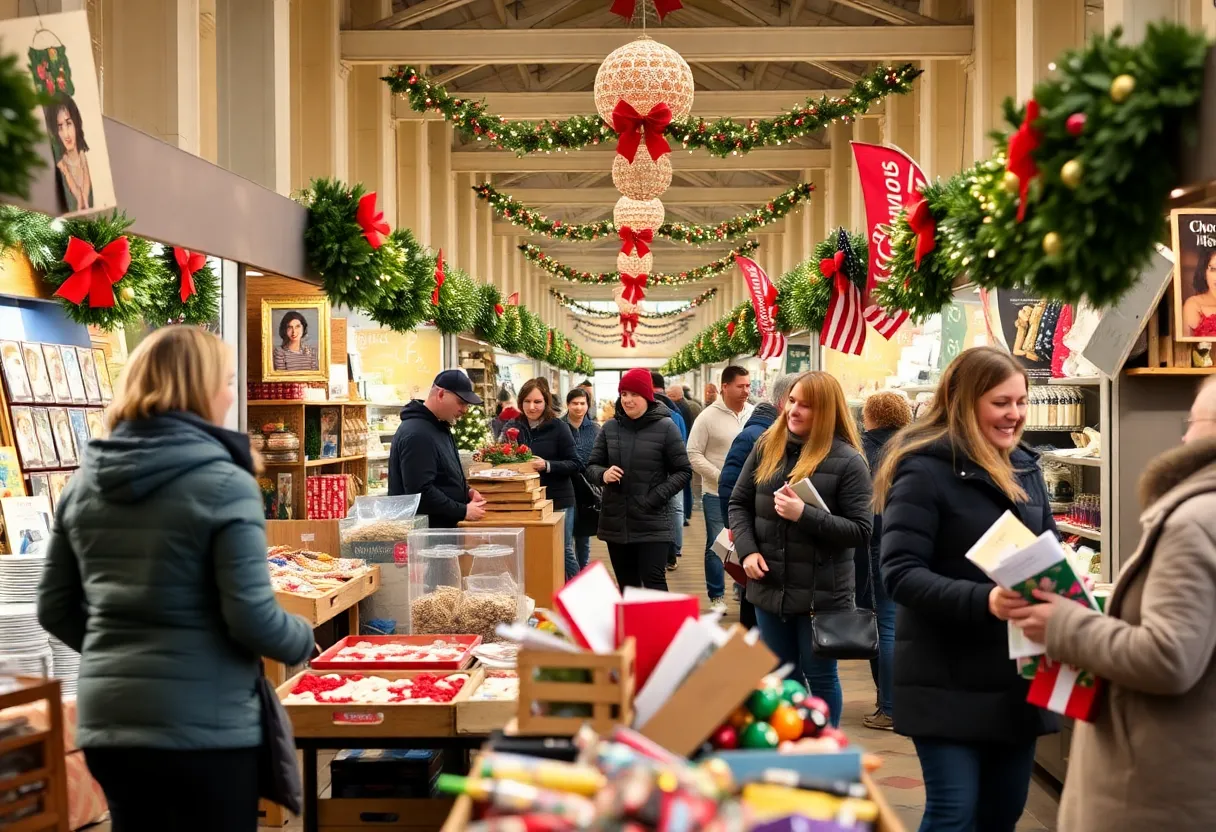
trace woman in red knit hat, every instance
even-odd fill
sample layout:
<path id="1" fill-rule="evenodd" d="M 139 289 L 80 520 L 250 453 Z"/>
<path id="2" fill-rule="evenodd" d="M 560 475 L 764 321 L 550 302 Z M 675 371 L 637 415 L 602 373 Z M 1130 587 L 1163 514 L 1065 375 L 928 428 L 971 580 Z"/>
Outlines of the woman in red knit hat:
<path id="1" fill-rule="evenodd" d="M 691 467 L 679 429 L 672 420 L 666 406 L 655 401 L 650 371 L 638 367 L 622 375 L 615 417 L 605 423 L 588 462 L 587 473 L 592 482 L 603 487 L 598 537 L 606 542 L 618 585 L 667 590 L 666 571 L 667 552 L 675 533 L 668 503 L 691 479 Z"/>

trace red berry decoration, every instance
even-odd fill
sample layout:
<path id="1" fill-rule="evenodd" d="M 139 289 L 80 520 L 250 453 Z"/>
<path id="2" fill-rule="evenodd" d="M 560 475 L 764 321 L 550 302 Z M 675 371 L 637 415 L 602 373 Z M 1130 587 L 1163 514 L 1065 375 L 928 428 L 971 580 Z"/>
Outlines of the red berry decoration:
<path id="1" fill-rule="evenodd" d="M 739 738 L 737 729 L 729 723 L 725 723 L 715 731 L 710 740 L 714 748 L 722 750 L 730 750 L 738 748 Z"/>
<path id="2" fill-rule="evenodd" d="M 1087 114 L 1078 112 L 1069 116 L 1066 121 L 1066 130 L 1070 135 L 1075 137 L 1081 135 L 1085 128 L 1087 121 Z"/>

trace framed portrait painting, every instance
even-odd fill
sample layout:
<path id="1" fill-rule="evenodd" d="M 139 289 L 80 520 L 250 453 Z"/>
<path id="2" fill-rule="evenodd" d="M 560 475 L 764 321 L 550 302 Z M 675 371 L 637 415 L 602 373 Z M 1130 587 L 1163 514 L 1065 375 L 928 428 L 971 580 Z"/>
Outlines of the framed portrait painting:
<path id="1" fill-rule="evenodd" d="M 329 342 L 330 326 L 328 300 L 323 297 L 264 299 L 262 303 L 262 374 L 264 382 L 291 381 L 327 381 L 330 367 L 329 358 Z"/>
<path id="2" fill-rule="evenodd" d="M 1170 215 L 1174 261 L 1174 340 L 1180 342 L 1216 341 L 1216 209 L 1189 208 L 1173 210 Z"/>

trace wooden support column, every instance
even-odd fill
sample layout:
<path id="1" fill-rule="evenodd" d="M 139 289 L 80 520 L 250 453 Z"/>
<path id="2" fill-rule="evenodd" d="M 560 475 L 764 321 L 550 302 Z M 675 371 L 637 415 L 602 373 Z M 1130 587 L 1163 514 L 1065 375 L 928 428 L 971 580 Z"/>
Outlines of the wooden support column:
<path id="1" fill-rule="evenodd" d="M 290 35 L 291 79 L 292 161 L 291 186 L 293 190 L 306 187 L 312 179 L 323 177 L 348 178 L 346 80 L 349 70 L 341 65 L 338 43 L 342 3 L 338 0 L 291 0 Z"/>
<path id="2" fill-rule="evenodd" d="M 399 122 L 396 132 L 398 185 L 396 226 L 410 228 L 420 242 L 427 243 L 430 238 L 430 156 L 425 122 L 407 122 Z"/>
<path id="3" fill-rule="evenodd" d="M 964 133 L 967 103 L 965 99 L 966 74 L 962 63 L 956 59 L 937 59 L 923 62 L 924 73 L 918 81 L 921 93 L 920 102 L 920 164 L 927 178 L 947 177 L 964 168 L 966 145 L 970 143 Z M 921 13 L 943 22 L 961 20 L 967 13 L 965 0 L 922 0 Z"/>
<path id="4" fill-rule="evenodd" d="M 815 169 L 806 172 L 807 180 L 815 186 L 815 191 L 804 212 L 809 213 L 810 231 L 805 256 L 810 256 L 810 251 L 815 245 L 826 237 L 829 225 L 830 203 L 829 183 L 830 171 L 823 169 Z"/>
<path id="5" fill-rule="evenodd" d="M 1016 0 L 1016 98 L 1021 103 L 1032 97 L 1034 84 L 1054 74 L 1050 68 L 1065 50 L 1082 46 L 1086 39 L 1085 0 Z"/>
<path id="6" fill-rule="evenodd" d="M 914 84 L 910 93 L 905 95 L 892 95 L 884 99 L 885 109 L 883 124 L 883 143 L 895 145 L 917 161 L 920 157 L 919 126 L 920 82 Z"/>
<path id="7" fill-rule="evenodd" d="M 1156 21 L 1165 20 L 1188 24 L 1193 16 L 1190 0 L 1105 0 L 1103 13 L 1105 28 L 1108 32 L 1116 26 L 1122 26 L 1124 34 L 1123 39 L 1125 43 L 1135 44 L 1142 41 L 1148 24 Z M 1199 21 L 1195 21 L 1196 26 L 1202 21 L 1202 15 Z"/>
<path id="8" fill-rule="evenodd" d="M 1016 17 L 1015 0 L 975 0 L 974 47 L 974 82 L 971 86 L 971 161 L 977 161 L 992 155 L 993 143 L 988 133 L 1005 125 L 1003 114 L 1003 101 L 1017 93 L 1016 44 L 1010 33 L 1016 31 Z"/>
<path id="9" fill-rule="evenodd" d="M 388 73 L 390 66 L 373 64 L 352 66 L 348 83 L 349 129 L 348 133 L 349 175 L 352 182 L 362 183 L 366 189 L 377 191 L 377 204 L 387 217 L 395 214 L 397 168 L 395 154 L 395 138 L 393 132 L 396 123 L 392 111 L 392 93 L 380 78 Z M 350 28 L 364 28 L 392 14 L 392 0 L 350 0 Z"/>
<path id="10" fill-rule="evenodd" d="M 493 232 L 493 223 L 494 215 L 488 204 L 484 204 L 473 195 L 470 188 L 470 193 L 473 197 L 473 208 L 475 216 L 476 229 L 475 234 L 475 247 L 477 254 L 477 262 L 479 271 L 475 276 L 480 282 L 495 283 L 497 273 L 493 256 L 496 244 Z M 488 176 L 474 177 L 477 182 L 489 178 Z"/>
<path id="11" fill-rule="evenodd" d="M 456 247 L 452 254 L 452 260 L 472 276 L 477 277 L 481 266 L 477 250 L 477 224 L 475 196 L 471 188 L 475 173 L 456 173 L 455 178 Z"/>
<path id="12" fill-rule="evenodd" d="M 504 236 L 494 238 L 495 247 L 493 277 L 492 281 L 504 299 L 511 293 L 508 289 L 510 274 L 510 239 Z"/>
<path id="13" fill-rule="evenodd" d="M 850 218 L 850 204 L 852 165 L 852 155 L 849 143 L 853 136 L 852 125 L 837 122 L 830 125 L 828 131 L 831 147 L 831 165 L 828 171 L 828 209 L 827 220 L 830 228 L 848 225 Z"/>
<path id="14" fill-rule="evenodd" d="M 217 50 L 218 46 L 217 19 L 217 0 L 200 0 L 199 21 L 199 82 L 200 138 L 199 155 L 208 161 L 218 164 L 218 139 L 219 119 Z M 290 130 L 289 93 L 285 97 L 284 112 L 288 114 L 286 130 Z M 284 165 L 289 171 L 290 147 L 288 135 Z M 104 73 L 99 65 L 99 73 Z M 286 60 L 286 42 L 284 53 Z"/>
<path id="15" fill-rule="evenodd" d="M 450 256 L 456 249 L 456 202 L 454 197 L 455 181 L 451 166 L 452 126 L 445 122 L 426 122 L 429 159 L 431 227 L 430 239 L 426 241 L 435 249 L 442 249 Z"/>
<path id="16" fill-rule="evenodd" d="M 850 198 L 850 209 L 848 215 L 848 229 L 852 232 L 859 233 L 865 226 L 865 205 L 861 191 L 860 178 L 854 166 L 849 178 Z M 873 115 L 867 115 L 859 118 L 854 124 L 853 137 L 856 141 L 874 144 L 881 143 L 882 133 L 879 116 Z"/>

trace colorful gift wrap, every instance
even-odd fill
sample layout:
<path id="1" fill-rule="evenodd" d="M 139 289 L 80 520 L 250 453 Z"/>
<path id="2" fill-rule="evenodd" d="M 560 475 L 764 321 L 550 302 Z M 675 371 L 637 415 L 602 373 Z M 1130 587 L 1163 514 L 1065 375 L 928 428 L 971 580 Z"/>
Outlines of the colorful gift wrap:
<path id="1" fill-rule="evenodd" d="M 1101 688 L 1101 680 L 1084 670 L 1043 657 L 1038 657 L 1037 667 L 1027 695 L 1027 702 L 1070 718 L 1086 721 L 1092 720 L 1098 695 Z"/>

